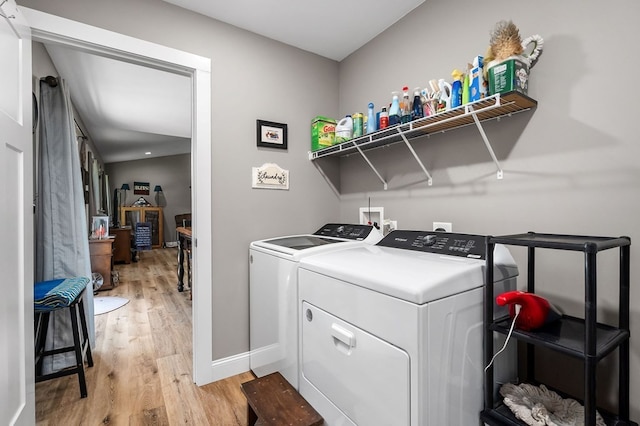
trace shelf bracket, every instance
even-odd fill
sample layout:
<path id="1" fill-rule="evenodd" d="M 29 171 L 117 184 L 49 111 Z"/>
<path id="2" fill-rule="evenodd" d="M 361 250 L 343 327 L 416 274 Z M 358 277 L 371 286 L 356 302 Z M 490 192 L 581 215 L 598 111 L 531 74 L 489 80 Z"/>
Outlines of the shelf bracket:
<path id="1" fill-rule="evenodd" d="M 360 154 L 368 164 L 383 184 L 384 191 L 388 189 L 388 185 L 386 181 L 385 181 L 377 170 L 373 165 L 371 162 L 358 145 L 354 143 L 355 148 L 357 149 Z"/>
<path id="2" fill-rule="evenodd" d="M 503 171 L 496 156 L 492 147 L 488 139 L 480 121 L 478 118 L 476 113 L 472 105 L 468 105 L 469 111 L 473 118 L 475 123 L 489 153 L 493 160 L 497 168 L 497 179 L 503 179 Z"/>
<path id="3" fill-rule="evenodd" d="M 410 151 L 420 166 L 427 177 L 428 179 L 428 186 L 432 186 L 433 182 L 432 177 L 418 156 L 410 143 L 400 128 L 398 126 L 397 130 L 400 135 Z"/>

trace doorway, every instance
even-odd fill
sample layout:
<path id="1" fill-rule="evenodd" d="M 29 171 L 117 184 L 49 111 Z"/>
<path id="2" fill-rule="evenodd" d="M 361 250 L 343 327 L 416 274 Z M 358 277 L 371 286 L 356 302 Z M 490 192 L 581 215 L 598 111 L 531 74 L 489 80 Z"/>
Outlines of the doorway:
<path id="1" fill-rule="evenodd" d="M 212 273 L 211 192 L 211 59 L 159 45 L 27 8 L 21 8 L 22 12 L 31 27 L 33 41 L 78 49 L 97 55 L 187 76 L 191 78 L 192 102 L 191 179 L 192 183 L 192 208 L 193 216 L 192 227 L 194 236 L 193 265 L 193 280 L 194 284 L 193 299 L 193 380 L 198 386 L 214 381 L 212 370 Z"/>

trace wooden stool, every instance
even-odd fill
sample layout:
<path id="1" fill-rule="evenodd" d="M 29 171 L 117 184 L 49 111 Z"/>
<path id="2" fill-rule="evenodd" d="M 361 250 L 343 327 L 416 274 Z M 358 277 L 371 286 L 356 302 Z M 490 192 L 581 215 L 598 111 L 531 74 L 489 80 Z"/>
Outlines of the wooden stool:
<path id="1" fill-rule="evenodd" d="M 84 357 L 86 353 L 88 366 L 92 367 L 93 363 L 83 303 L 83 298 L 85 290 L 90 281 L 87 277 L 52 280 L 36 283 L 34 287 L 34 312 L 36 316 L 35 333 L 35 363 L 36 383 L 51 379 L 74 374 L 78 374 L 81 398 L 85 398 L 87 394 L 87 389 L 84 371 Z M 45 345 L 50 313 L 62 309 L 68 309 L 70 315 L 74 345 L 50 350 L 45 350 Z M 48 374 L 42 374 L 42 363 L 45 356 L 64 353 L 75 352 L 76 364 Z M 78 327 L 78 315 L 82 331 L 82 341 Z"/>
<path id="2" fill-rule="evenodd" d="M 257 425 L 273 425 L 314 426 L 323 424 L 324 420 L 308 402 L 282 377 L 280 373 L 277 372 L 242 384 L 241 388 L 247 399 L 247 422 L 248 426 Z"/>

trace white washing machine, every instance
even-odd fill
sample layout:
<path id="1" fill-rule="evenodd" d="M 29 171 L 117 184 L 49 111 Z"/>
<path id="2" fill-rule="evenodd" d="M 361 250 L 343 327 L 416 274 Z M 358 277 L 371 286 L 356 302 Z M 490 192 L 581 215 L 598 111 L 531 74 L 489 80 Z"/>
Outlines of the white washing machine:
<path id="1" fill-rule="evenodd" d="M 324 252 L 334 251 L 353 246 L 372 245 L 381 240 L 382 236 L 378 229 L 368 225 L 328 224 L 312 234 L 296 235 L 256 241 L 250 244 L 249 254 L 250 272 L 250 368 L 259 377 L 278 371 L 289 381 L 294 388 L 298 389 L 298 304 L 297 268 L 300 260 L 308 256 Z"/>
<path id="2" fill-rule="evenodd" d="M 298 273 L 300 320 L 300 393 L 324 418 L 327 425 L 394 426 L 466 426 L 478 424 L 483 401 L 483 293 L 485 258 L 485 238 L 481 236 L 437 232 L 393 231 L 376 245 L 353 247 L 338 252 L 318 254 L 301 260 Z M 495 294 L 515 288 L 517 267 L 506 247 L 495 245 Z M 515 346 L 511 346 L 497 361 L 494 370 L 497 380 L 514 380 L 516 375 Z M 494 306 L 497 316 L 506 315 L 505 309 Z M 501 337 L 494 345 L 500 349 L 504 341 Z"/>

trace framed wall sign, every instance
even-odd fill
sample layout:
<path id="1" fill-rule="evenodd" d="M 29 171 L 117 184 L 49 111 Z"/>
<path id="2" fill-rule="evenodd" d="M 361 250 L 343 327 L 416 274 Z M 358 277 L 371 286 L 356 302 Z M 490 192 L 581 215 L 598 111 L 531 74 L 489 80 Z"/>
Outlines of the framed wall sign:
<path id="1" fill-rule="evenodd" d="M 287 124 L 278 123 L 261 120 L 257 120 L 257 146 L 260 147 L 276 148 L 281 149 L 287 149 Z"/>
<path id="2" fill-rule="evenodd" d="M 147 195 L 149 195 L 149 189 L 150 187 L 149 182 L 134 182 L 134 194 Z"/>

